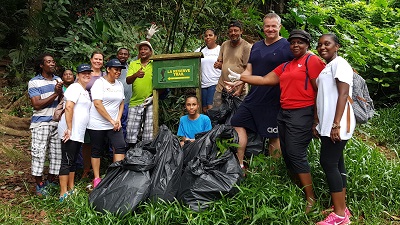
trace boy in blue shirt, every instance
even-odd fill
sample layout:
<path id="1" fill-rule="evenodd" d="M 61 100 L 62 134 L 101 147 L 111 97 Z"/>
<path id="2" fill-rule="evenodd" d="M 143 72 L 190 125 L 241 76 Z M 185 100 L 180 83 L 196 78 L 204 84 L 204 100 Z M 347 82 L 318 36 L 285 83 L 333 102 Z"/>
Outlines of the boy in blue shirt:
<path id="1" fill-rule="evenodd" d="M 177 135 L 183 138 L 181 140 L 181 145 L 183 145 L 185 141 L 194 141 L 195 137 L 195 134 L 211 130 L 212 129 L 211 122 L 208 116 L 199 113 L 198 108 L 199 110 L 198 99 L 195 95 L 191 95 L 186 98 L 185 103 L 185 107 L 188 114 L 180 118 L 180 121 Z"/>

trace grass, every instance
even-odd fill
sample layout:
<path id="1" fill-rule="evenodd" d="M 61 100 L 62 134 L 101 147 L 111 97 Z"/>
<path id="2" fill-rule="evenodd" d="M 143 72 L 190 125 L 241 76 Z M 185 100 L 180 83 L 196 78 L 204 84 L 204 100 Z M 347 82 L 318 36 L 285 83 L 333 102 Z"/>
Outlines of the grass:
<path id="1" fill-rule="evenodd" d="M 390 108 L 380 109 L 372 119 L 366 124 L 359 126 L 357 131 L 369 138 L 373 140 L 377 145 L 390 147 L 390 149 L 394 150 L 398 158 L 400 151 L 400 104 L 398 104 Z"/>
<path id="2" fill-rule="evenodd" d="M 15 206 L 10 207 L 10 203 L 0 204 L 0 224 L 141 224 L 230 224 L 296 224 L 312 224 L 324 218 L 319 212 L 331 206 L 327 183 L 323 171 L 319 164 L 319 141 L 313 140 L 309 147 L 309 160 L 311 165 L 317 201 L 312 213 L 305 215 L 304 210 L 306 205 L 301 189 L 292 183 L 287 174 L 283 160 L 262 156 L 254 157 L 250 162 L 250 169 L 244 182 L 240 183 L 238 195 L 231 197 L 225 197 L 210 204 L 209 209 L 201 212 L 195 212 L 178 202 L 143 202 L 133 214 L 120 218 L 110 214 L 101 214 L 93 210 L 88 203 L 88 195 L 85 190 L 87 182 L 78 182 L 78 194 L 62 203 L 58 203 L 57 190 L 49 197 L 42 199 L 32 196 Z M 400 224 L 398 218 L 400 214 L 400 165 L 397 160 L 388 160 L 378 149 L 359 138 L 354 138 L 348 142 L 345 152 L 345 159 L 348 177 L 347 202 L 353 215 L 351 224 Z M 387 113 L 382 110 L 368 126 L 359 127 L 371 137 L 386 138 L 388 145 L 393 146 L 393 151 L 399 151 L 396 141 L 396 135 L 386 131 L 393 128 L 373 129 L 375 123 L 382 123 L 382 126 L 397 127 L 397 118 L 392 119 L 388 118 L 394 115 L 398 117 L 400 113 Z"/>

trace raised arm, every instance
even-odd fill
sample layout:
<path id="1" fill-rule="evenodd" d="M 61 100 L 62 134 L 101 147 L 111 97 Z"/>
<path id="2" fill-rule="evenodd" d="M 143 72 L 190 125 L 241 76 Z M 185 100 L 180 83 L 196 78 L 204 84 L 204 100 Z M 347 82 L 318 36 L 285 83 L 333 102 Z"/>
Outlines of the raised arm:
<path id="1" fill-rule="evenodd" d="M 237 86 L 243 84 L 243 82 L 253 85 L 260 85 L 258 86 L 267 85 L 278 85 L 279 83 L 279 76 L 275 73 L 273 71 L 261 77 L 262 76 L 257 76 L 249 74 L 247 70 L 246 70 L 241 74 L 236 73 L 228 68 L 229 73 L 230 73 L 228 77 L 235 82 L 225 82 L 227 85 L 232 86 Z M 234 81 L 234 80 L 238 80 L 239 81 Z"/>

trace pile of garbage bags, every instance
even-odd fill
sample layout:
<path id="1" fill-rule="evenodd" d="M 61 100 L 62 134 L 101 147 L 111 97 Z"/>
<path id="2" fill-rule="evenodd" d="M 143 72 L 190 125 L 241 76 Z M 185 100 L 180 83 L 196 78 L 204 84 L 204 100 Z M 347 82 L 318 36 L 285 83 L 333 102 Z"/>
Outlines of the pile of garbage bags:
<path id="1" fill-rule="evenodd" d="M 207 208 L 209 203 L 222 197 L 222 195 L 232 196 L 238 191 L 237 186 L 242 178 L 243 173 L 235 154 L 236 148 L 228 146 L 227 149 L 219 149 L 216 145 L 217 140 L 226 139 L 238 144 L 237 132 L 229 125 L 218 125 L 198 139 L 181 147 L 178 138 L 163 124 L 156 138 L 150 142 L 140 142 L 135 147 L 128 150 L 125 159 L 111 164 L 107 170 L 106 175 L 100 183 L 89 195 L 89 201 L 96 211 L 102 212 L 106 211 L 120 215 L 124 215 L 133 212 L 142 201 L 151 200 L 156 201 L 160 199 L 167 201 L 172 201 L 176 199 L 187 205 L 196 212 Z"/>
<path id="2" fill-rule="evenodd" d="M 213 126 L 218 124 L 222 124 L 231 125 L 231 119 L 238 109 L 242 102 L 240 98 L 235 96 L 223 90 L 221 94 L 221 98 L 222 102 L 220 106 L 214 107 L 208 110 L 207 113 L 210 119 Z M 264 146 L 264 141 L 262 137 L 256 133 L 250 130 L 247 130 L 248 142 L 246 146 L 245 155 L 247 159 L 265 152 Z"/>

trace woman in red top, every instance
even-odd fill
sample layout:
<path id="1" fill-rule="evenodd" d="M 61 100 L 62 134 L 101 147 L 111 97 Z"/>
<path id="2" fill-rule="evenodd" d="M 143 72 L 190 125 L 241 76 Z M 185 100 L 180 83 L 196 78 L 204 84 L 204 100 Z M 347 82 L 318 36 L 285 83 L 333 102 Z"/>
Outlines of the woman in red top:
<path id="1" fill-rule="evenodd" d="M 266 75 L 262 77 L 249 74 L 239 74 L 235 73 L 230 70 L 230 78 L 241 80 L 234 82 L 225 82 L 231 86 L 236 86 L 245 82 L 254 85 L 280 85 L 281 95 L 280 97 L 281 109 L 278 115 L 278 129 L 283 158 L 290 173 L 296 180 L 300 181 L 300 186 L 304 190 L 307 201 L 307 205 L 306 212 L 309 212 L 314 202 L 315 198 L 312 186 L 312 182 L 309 164 L 307 158 L 307 149 L 312 137 L 312 128 L 314 117 L 314 107 L 317 88 L 316 85 L 316 79 L 325 66 L 325 63 L 316 56 L 308 52 L 310 45 L 311 38 L 310 34 L 302 30 L 293 30 L 288 39 L 290 43 L 290 49 L 295 57 L 292 61 L 282 64 Z"/>

